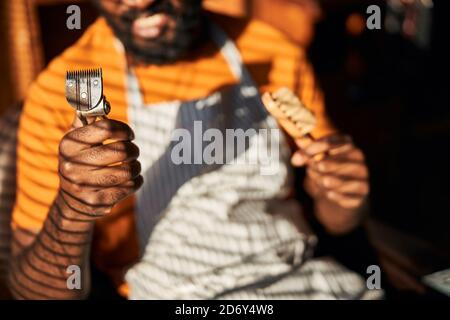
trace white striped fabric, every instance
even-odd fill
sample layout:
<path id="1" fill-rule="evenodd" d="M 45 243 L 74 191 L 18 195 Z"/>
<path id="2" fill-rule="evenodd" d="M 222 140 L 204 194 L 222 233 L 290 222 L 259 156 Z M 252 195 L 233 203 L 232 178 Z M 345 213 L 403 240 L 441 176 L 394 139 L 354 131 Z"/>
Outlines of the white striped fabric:
<path id="1" fill-rule="evenodd" d="M 222 90 L 202 100 L 170 103 L 148 106 L 143 105 L 136 78 L 130 70 L 128 79 L 130 111 L 129 118 L 136 135 L 136 143 L 140 147 L 144 184 L 137 194 L 137 224 L 142 252 L 142 259 L 127 272 L 126 279 L 130 285 L 130 299 L 212 299 L 216 298 L 253 299 L 286 298 L 297 299 L 310 298 L 349 299 L 362 297 L 365 291 L 362 279 L 333 262 L 311 259 L 311 251 L 317 239 L 308 231 L 306 222 L 302 219 L 300 206 L 294 201 L 287 201 L 286 197 L 292 188 L 292 173 L 289 168 L 289 153 L 285 140 L 274 139 L 264 131 L 278 130 L 276 123 L 264 111 L 258 92 L 241 61 L 237 50 L 219 30 L 213 29 L 212 35 L 240 83 L 233 87 Z M 175 129 L 183 129 L 191 135 L 191 145 L 200 144 L 201 150 L 192 149 L 192 158 L 206 147 L 201 137 L 195 134 L 199 122 L 203 132 L 212 128 L 220 131 L 225 138 L 227 129 L 255 129 L 247 145 L 235 155 L 234 162 L 226 165 L 186 164 L 176 165 L 170 156 L 174 146 L 170 138 Z M 247 161 L 256 158 L 262 152 L 268 155 L 273 144 L 280 145 L 280 157 L 270 158 L 275 169 L 272 175 L 261 175 L 262 163 Z M 223 156 L 234 151 L 224 147 Z"/>
<path id="2" fill-rule="evenodd" d="M 383 290 L 367 290 L 365 280 L 358 275 L 349 271 L 332 259 L 328 258 L 321 258 L 319 259 L 310 259 L 300 268 L 292 271 L 291 273 L 265 284 L 260 284 L 256 287 L 252 287 L 225 293 L 218 298 L 223 299 L 241 300 L 244 299 L 250 300 L 263 299 L 277 299 L 290 300 L 294 299 L 311 300 L 350 300 L 361 299 L 359 300 L 380 299 L 383 297 Z"/>

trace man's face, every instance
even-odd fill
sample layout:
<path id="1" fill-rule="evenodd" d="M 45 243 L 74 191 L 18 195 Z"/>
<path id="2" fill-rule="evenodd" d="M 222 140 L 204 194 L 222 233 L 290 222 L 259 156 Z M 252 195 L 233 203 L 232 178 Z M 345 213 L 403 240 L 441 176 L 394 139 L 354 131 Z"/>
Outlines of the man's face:
<path id="1" fill-rule="evenodd" d="M 202 13 L 201 0 L 92 0 L 101 13 L 105 17 L 117 36 L 121 40 L 131 57 L 141 63 L 158 64 L 170 63 L 182 56 L 200 36 L 201 32 Z"/>

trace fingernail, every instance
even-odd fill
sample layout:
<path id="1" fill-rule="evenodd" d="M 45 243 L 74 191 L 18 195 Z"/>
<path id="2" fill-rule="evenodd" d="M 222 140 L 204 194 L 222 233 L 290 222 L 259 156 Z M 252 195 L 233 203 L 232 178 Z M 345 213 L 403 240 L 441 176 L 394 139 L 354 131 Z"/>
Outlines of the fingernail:
<path id="1" fill-rule="evenodd" d="M 330 191 L 328 192 L 327 193 L 327 197 L 331 199 L 336 198 L 336 194 L 337 195 L 335 192 L 331 191 Z"/>
<path id="2" fill-rule="evenodd" d="M 332 184 L 331 179 L 327 178 L 324 178 L 322 182 L 325 187 L 331 187 Z"/>
<path id="3" fill-rule="evenodd" d="M 311 140 L 307 138 L 300 138 L 302 139 L 297 139 L 295 142 L 298 147 L 302 149 L 306 149 L 311 143 Z"/>
<path id="4" fill-rule="evenodd" d="M 303 156 L 299 153 L 297 152 L 296 154 L 295 152 L 291 159 L 291 161 L 292 165 L 297 166 L 303 166 L 305 164 L 305 160 Z"/>

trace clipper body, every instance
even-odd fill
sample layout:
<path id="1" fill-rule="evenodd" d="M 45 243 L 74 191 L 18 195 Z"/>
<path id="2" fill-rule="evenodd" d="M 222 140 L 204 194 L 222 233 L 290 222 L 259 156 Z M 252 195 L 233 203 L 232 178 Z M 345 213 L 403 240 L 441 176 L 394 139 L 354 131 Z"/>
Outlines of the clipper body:
<path id="1" fill-rule="evenodd" d="M 87 124 L 86 117 L 105 117 L 110 111 L 110 106 L 103 93 L 102 71 L 100 67 L 99 69 L 68 71 L 66 74 L 65 90 L 66 98 L 69 103 L 76 111 L 77 115 L 84 124 Z"/>

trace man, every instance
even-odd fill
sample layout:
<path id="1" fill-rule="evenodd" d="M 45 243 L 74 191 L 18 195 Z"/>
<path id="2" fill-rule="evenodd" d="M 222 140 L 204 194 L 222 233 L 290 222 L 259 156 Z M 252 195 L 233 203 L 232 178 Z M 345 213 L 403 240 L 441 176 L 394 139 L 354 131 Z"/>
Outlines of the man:
<path id="1" fill-rule="evenodd" d="M 324 113 L 323 102 L 304 52 L 270 26 L 254 20 L 245 21 L 205 14 L 199 0 L 96 0 L 96 4 L 103 16 L 84 35 L 78 42 L 53 61 L 37 79 L 29 93 L 20 122 L 18 153 L 18 188 L 13 220 L 13 256 L 9 278 L 11 291 L 17 299 L 77 299 L 86 297 L 90 290 L 89 255 L 98 269 L 108 274 L 121 294 L 133 298 L 324 298 L 357 297 L 362 287 L 362 280 L 331 262 L 309 259 L 315 239 L 309 232 L 296 202 L 289 198 L 292 184 L 285 139 L 270 141 L 263 134 L 264 130 L 276 130 L 276 125 L 263 109 L 258 91 L 273 91 L 284 85 L 295 91 L 318 117 L 317 135 L 332 131 Z M 331 233 L 345 233 L 355 227 L 361 219 L 360 210 L 367 192 L 367 173 L 362 154 L 345 135 L 334 135 L 311 144 L 297 152 L 292 160 L 295 165 L 308 165 L 307 187 L 314 199 L 318 218 Z M 234 159 L 253 157 L 261 147 L 266 152 L 273 143 L 280 142 L 280 158 L 273 159 L 276 170 L 269 175 L 261 175 L 261 163 L 218 165 L 175 163 L 172 156 L 176 146 L 171 139 L 174 132 L 192 133 L 196 142 L 195 127 L 198 123 L 221 134 L 230 129 L 257 129 L 244 149 L 234 155 Z M 108 118 L 82 126 L 65 100 L 63 87 L 65 70 L 103 67 L 104 92 L 113 108 Z M 81 286 L 74 282 L 75 290 L 68 289 L 68 271 L 80 270 Z M 328 154 L 323 160 L 314 160 L 317 153 Z M 328 289 L 316 277 L 328 279 Z"/>

